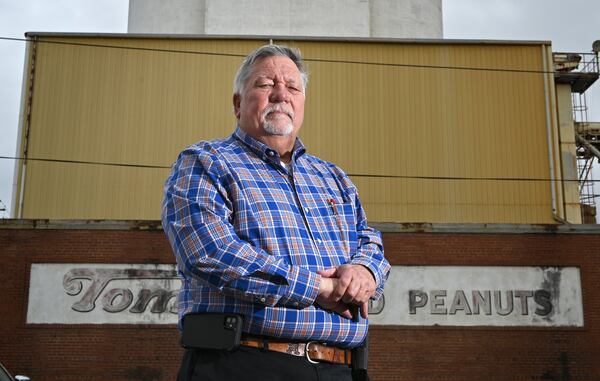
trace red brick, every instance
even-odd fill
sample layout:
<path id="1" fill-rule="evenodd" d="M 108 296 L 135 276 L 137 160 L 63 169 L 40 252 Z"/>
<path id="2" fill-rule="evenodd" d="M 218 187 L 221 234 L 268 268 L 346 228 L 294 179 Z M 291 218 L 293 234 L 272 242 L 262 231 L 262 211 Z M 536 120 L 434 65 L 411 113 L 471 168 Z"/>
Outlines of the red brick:
<path id="1" fill-rule="evenodd" d="M 370 372 L 373 380 L 600 380 L 600 296 L 597 291 L 600 284 L 600 235 L 564 234 L 484 234 L 388 233 L 384 236 L 387 257 L 393 265 L 461 265 L 578 266 L 581 270 L 585 328 L 534 328 L 372 327 L 371 340 Z M 11 371 L 30 376 L 34 380 L 174 380 L 182 353 L 178 343 L 179 335 L 175 327 L 112 325 L 26 325 L 26 317 L 30 264 L 35 263 L 174 263 L 169 245 L 162 230 L 0 229 L 0 265 L 3 282 L 0 310 L 0 359 Z"/>

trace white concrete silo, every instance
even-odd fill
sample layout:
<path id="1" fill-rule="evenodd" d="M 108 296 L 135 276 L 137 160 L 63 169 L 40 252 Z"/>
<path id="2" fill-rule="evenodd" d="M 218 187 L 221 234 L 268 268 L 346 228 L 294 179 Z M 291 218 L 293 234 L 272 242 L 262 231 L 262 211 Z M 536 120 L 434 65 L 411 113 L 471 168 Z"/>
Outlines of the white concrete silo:
<path id="1" fill-rule="evenodd" d="M 128 33 L 193 34 L 232 35 L 305 36 L 396 38 L 442 38 L 442 0 L 130 0 Z"/>

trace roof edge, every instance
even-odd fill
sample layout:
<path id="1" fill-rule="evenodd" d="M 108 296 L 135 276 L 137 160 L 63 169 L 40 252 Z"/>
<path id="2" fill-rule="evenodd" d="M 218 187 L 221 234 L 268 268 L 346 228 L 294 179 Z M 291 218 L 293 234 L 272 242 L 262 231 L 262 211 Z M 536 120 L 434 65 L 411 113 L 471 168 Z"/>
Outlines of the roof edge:
<path id="1" fill-rule="evenodd" d="M 403 38 L 384 38 L 350 37 L 312 36 L 291 36 L 269 35 L 219 35 L 197 34 L 156 34 L 124 33 L 50 32 L 29 31 L 24 34 L 26 38 L 35 37 L 76 37 L 119 38 L 146 39 L 212 39 L 235 40 L 281 40 L 304 41 L 329 42 L 364 42 L 387 43 L 424 44 L 434 44 L 497 45 L 550 45 L 553 43 L 548 40 L 504 40 L 464 39 L 431 39 Z"/>
<path id="2" fill-rule="evenodd" d="M 383 233 L 421 233 L 464 234 L 600 234 L 600 225 L 596 224 L 498 224 L 476 223 L 374 223 L 369 224 Z M 161 220 L 60 220 L 38 219 L 1 219 L 0 224 L 0 229 L 48 229 L 60 230 L 64 229 L 83 230 L 131 230 L 162 231 Z"/>

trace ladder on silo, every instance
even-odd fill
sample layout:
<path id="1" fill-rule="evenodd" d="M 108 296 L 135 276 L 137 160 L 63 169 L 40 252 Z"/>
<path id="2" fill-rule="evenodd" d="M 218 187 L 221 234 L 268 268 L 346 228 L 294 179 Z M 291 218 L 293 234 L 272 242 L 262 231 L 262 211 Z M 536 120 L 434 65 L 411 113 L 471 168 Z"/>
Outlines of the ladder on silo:
<path id="1" fill-rule="evenodd" d="M 575 133 L 577 145 L 577 162 L 579 185 L 579 194 L 581 206 L 582 220 L 585 223 L 595 223 L 594 217 L 596 214 L 596 199 L 599 195 L 595 193 L 593 172 L 594 164 L 594 159 L 600 160 L 600 128 L 589 122 L 587 112 L 588 110 L 585 92 L 581 93 L 572 93 L 573 111 L 573 118 L 575 122 Z"/>
<path id="2" fill-rule="evenodd" d="M 600 76 L 598 57 L 597 53 L 600 49 L 594 42 L 594 53 L 553 53 L 554 76 L 556 83 L 569 84 L 571 88 L 573 117 L 575 128 L 579 190 L 582 218 L 583 223 L 596 223 L 595 217 L 596 213 L 596 198 L 600 196 L 595 193 L 593 176 L 594 158 L 600 159 L 600 124 L 588 122 L 588 109 L 585 92 Z"/>

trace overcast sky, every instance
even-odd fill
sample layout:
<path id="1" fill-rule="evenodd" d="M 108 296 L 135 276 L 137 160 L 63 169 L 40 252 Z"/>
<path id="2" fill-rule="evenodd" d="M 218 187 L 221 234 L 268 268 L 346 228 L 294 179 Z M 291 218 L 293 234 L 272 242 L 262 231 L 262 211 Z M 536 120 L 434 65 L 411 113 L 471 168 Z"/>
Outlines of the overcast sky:
<path id="1" fill-rule="evenodd" d="M 444 37 L 462 39 L 552 40 L 553 51 L 590 52 L 592 41 L 600 39 L 600 0 L 443 0 L 444 24 Z M 86 32 L 108 32 L 125 33 L 127 28 L 128 0 L 30 0 L 26 1 L 0 0 L 0 37 L 22 38 L 25 31 Z M 0 156 L 15 156 L 25 42 L 0 40 L 0 128 Z M 13 178 L 14 160 L 0 159 L 0 210 L 4 205 L 8 211 L 0 212 L 0 218 L 9 216 Z M 590 108 L 590 120 L 600 121 L 600 86 L 597 82 L 589 92 L 587 100 Z"/>

